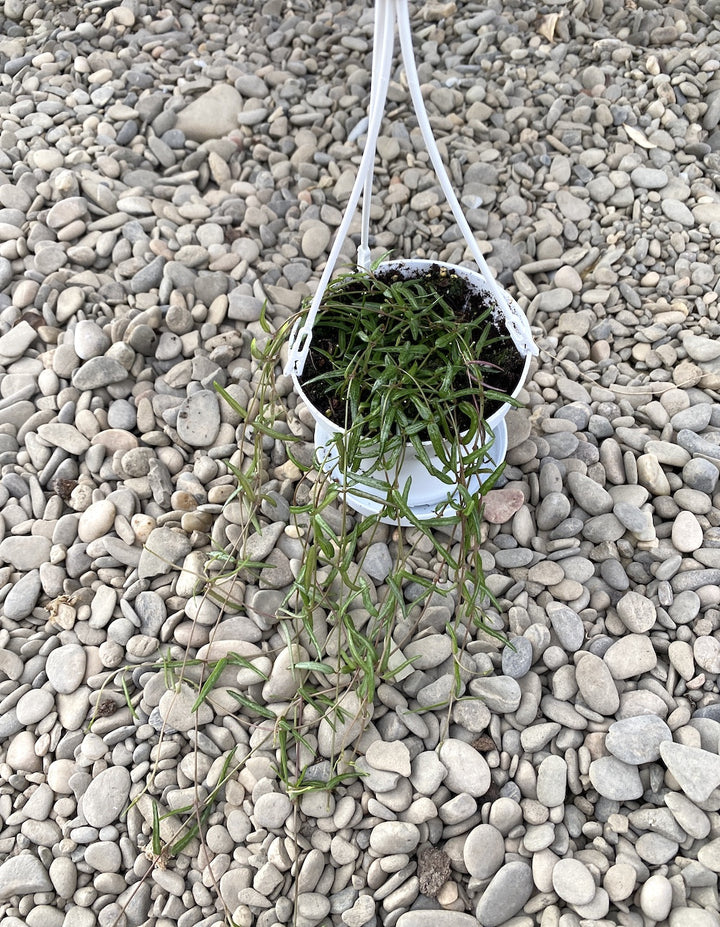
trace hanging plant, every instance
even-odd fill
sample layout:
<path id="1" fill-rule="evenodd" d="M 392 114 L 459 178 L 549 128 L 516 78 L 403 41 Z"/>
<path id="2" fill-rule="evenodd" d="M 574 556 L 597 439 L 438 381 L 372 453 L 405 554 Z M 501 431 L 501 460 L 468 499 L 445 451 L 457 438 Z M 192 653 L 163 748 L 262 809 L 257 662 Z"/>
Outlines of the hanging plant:
<path id="1" fill-rule="evenodd" d="M 497 479 L 504 451 L 505 432 L 502 421 L 526 377 L 529 356 L 521 352 L 507 327 L 503 311 L 478 274 L 438 262 L 408 261 L 377 264 L 373 269 L 340 275 L 329 284 L 320 303 L 312 339 L 303 369 L 295 373 L 296 387 L 316 420 L 316 444 L 325 467 L 352 490 L 355 505 L 364 511 L 363 494 L 372 502 L 387 501 L 393 489 L 404 494 L 421 518 L 451 509 L 461 483 L 476 490 Z"/>

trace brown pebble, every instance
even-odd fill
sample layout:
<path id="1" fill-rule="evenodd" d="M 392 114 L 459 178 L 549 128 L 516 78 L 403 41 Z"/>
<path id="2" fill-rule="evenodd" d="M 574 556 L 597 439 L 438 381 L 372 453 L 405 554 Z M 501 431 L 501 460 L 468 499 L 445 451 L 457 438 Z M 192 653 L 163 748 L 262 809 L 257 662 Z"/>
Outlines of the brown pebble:
<path id="1" fill-rule="evenodd" d="M 491 524 L 503 524 L 509 521 L 513 516 L 523 505 L 525 500 L 523 492 L 517 488 L 511 487 L 497 490 L 492 490 L 485 496 L 484 509 L 484 519 Z"/>
<path id="2" fill-rule="evenodd" d="M 209 530 L 212 525 L 213 517 L 211 513 L 207 512 L 186 512 L 181 519 L 181 528 L 189 533 L 196 531 L 205 532 Z"/>
<path id="3" fill-rule="evenodd" d="M 425 847 L 418 854 L 418 871 L 419 891 L 428 897 L 435 898 L 450 876 L 451 871 L 450 858 L 444 851 L 431 847 Z"/>
<path id="4" fill-rule="evenodd" d="M 191 493 L 183 490 L 176 490 L 171 497 L 171 505 L 173 509 L 188 512 L 194 511 L 197 507 L 197 501 Z"/>

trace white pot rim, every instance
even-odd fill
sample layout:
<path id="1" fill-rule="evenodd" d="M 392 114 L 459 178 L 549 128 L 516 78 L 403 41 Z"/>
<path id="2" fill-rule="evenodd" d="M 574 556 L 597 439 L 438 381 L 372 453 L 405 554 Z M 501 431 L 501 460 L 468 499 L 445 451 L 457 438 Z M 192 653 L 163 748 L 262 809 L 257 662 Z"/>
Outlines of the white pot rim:
<path id="1" fill-rule="evenodd" d="M 421 259 L 401 259 L 382 262 L 377 269 L 416 269 L 421 270 L 435 266 L 443 267 L 458 273 L 458 275 L 483 289 L 489 290 L 485 279 L 477 270 L 437 260 Z M 342 434 L 347 430 L 332 421 L 313 404 L 304 391 L 297 371 L 293 368 L 291 375 L 295 390 L 311 412 L 313 418 L 327 430 L 335 434 Z M 512 328 L 508 326 L 507 330 L 521 356 L 525 358 L 523 369 L 511 397 L 516 398 L 527 379 L 533 354 L 526 344 L 520 343 Z M 485 421 L 489 430 L 493 431 L 504 419 L 512 406 L 506 402 Z M 423 442 L 426 447 L 431 448 L 431 442 Z M 505 315 L 500 306 L 501 315 Z"/>

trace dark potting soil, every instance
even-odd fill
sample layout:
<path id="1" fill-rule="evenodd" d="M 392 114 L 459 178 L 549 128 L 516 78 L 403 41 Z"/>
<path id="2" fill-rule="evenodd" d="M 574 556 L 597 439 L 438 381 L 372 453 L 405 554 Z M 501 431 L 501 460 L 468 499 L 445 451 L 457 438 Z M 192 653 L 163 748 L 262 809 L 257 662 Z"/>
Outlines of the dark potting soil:
<path id="1" fill-rule="evenodd" d="M 485 366 L 480 369 L 485 388 L 510 395 L 521 378 L 525 360 L 518 350 L 500 317 L 499 324 L 493 319 L 494 300 L 487 294 L 477 290 L 464 279 L 435 263 L 426 270 L 413 276 L 422 279 L 427 290 L 441 295 L 459 321 L 469 321 L 489 311 L 488 321 L 491 326 L 491 332 L 480 359 Z M 321 307 L 315 326 L 310 349 L 301 379 L 303 389 L 309 400 L 334 423 L 342 427 L 346 426 L 348 412 L 346 398 L 334 394 L 323 380 L 315 378 L 330 369 L 329 355 L 335 368 L 342 368 L 344 361 L 339 348 L 337 330 L 323 322 L 323 311 Z M 343 286 L 342 295 L 349 305 L 357 304 L 368 293 L 365 285 L 350 278 Z M 390 268 L 381 268 L 374 276 L 386 285 L 398 279 L 412 279 Z M 502 405 L 500 401 L 490 398 L 485 400 L 483 416 L 486 420 Z M 469 419 L 458 415 L 458 429 L 461 433 L 468 427 Z M 460 381 L 453 384 L 455 389 L 461 390 L 468 385 L 467 375 L 461 375 Z M 368 382 L 365 393 L 369 397 L 372 384 Z"/>

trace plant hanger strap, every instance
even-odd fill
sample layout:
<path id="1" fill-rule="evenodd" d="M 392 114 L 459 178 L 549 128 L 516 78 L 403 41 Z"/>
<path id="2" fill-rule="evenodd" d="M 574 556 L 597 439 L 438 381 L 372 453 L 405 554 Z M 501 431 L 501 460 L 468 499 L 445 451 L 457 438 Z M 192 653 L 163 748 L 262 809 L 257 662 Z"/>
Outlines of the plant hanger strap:
<path id="1" fill-rule="evenodd" d="M 373 61 L 367 137 L 367 141 L 351 193 L 326 264 L 302 326 L 297 323 L 292 333 L 289 356 L 285 370 L 287 374 L 302 372 L 310 346 L 313 326 L 322 300 L 330 280 L 359 202 L 361 193 L 365 187 L 364 207 L 371 200 L 374 163 L 378 138 L 388 90 L 393 53 L 394 37 L 394 0 L 377 0 L 375 9 Z M 360 248 L 359 261 L 367 254 L 369 261 L 369 250 L 366 239 Z M 365 214 L 369 225 L 369 204 Z"/>
<path id="2" fill-rule="evenodd" d="M 405 69 L 411 99 L 425 145 L 440 185 L 463 237 L 492 295 L 503 312 L 506 324 L 513 334 L 516 342 L 527 354 L 537 354 L 526 316 L 514 300 L 499 287 L 484 258 L 455 193 L 435 140 L 423 99 L 413 49 L 407 0 L 375 0 L 374 45 L 366 145 L 350 196 L 327 261 L 303 324 L 297 323 L 293 331 L 286 373 L 300 375 L 309 351 L 314 323 L 324 295 L 330 281 L 362 193 L 361 240 L 358 250 L 358 266 L 370 269 L 369 228 L 375 155 L 387 96 L 394 51 L 394 28 L 397 21 L 402 61 Z"/>

